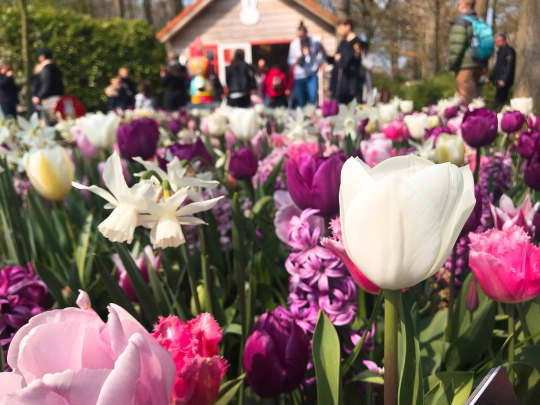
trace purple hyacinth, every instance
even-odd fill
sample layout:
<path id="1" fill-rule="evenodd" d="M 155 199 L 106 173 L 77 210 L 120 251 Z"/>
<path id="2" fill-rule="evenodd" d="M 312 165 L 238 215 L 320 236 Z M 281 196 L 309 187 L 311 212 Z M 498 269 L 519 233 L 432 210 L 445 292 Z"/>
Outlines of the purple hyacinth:
<path id="1" fill-rule="evenodd" d="M 51 303 L 51 299 L 46 284 L 38 278 L 30 262 L 27 268 L 20 266 L 7 266 L 0 270 L 0 306 L 1 310 L 0 327 L 0 344 L 6 354 L 13 335 L 32 317 L 44 311 L 50 307 Z"/>

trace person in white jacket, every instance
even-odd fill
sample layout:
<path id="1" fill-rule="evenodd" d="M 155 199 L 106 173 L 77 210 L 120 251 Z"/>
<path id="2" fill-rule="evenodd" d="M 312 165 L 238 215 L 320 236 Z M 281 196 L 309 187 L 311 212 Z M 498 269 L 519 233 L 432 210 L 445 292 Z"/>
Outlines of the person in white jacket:
<path id="1" fill-rule="evenodd" d="M 297 37 L 290 43 L 288 58 L 288 62 L 293 70 L 293 75 L 294 79 L 293 90 L 295 94 L 298 106 L 303 107 L 308 103 L 316 105 L 318 97 L 318 81 L 317 74 L 320 67 L 323 63 L 325 59 L 326 53 L 321 43 L 314 38 L 308 35 L 307 29 L 301 21 L 297 30 Z"/>

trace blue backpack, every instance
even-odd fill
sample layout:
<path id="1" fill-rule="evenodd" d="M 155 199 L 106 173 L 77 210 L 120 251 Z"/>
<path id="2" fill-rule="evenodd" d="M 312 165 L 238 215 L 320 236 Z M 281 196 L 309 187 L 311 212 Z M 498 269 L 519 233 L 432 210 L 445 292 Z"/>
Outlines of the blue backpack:
<path id="1" fill-rule="evenodd" d="M 464 16 L 463 18 L 471 23 L 473 27 L 473 36 L 469 50 L 473 58 L 480 61 L 487 61 L 494 53 L 495 49 L 492 28 L 487 23 L 480 19 L 476 19 L 469 16 Z"/>

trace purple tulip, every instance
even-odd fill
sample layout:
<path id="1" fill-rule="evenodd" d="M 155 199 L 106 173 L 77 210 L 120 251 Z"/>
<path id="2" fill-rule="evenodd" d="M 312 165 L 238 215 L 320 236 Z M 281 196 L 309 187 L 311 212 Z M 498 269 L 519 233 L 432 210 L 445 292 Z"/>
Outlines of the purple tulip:
<path id="1" fill-rule="evenodd" d="M 537 144 L 540 144 L 540 132 L 523 132 L 520 136 L 518 140 L 517 146 L 517 150 L 520 155 L 528 160 L 532 156 L 535 151 Z"/>
<path id="2" fill-rule="evenodd" d="M 174 135 L 178 134 L 178 133 L 182 128 L 182 123 L 177 119 L 172 119 L 167 122 L 167 126 L 170 132 Z"/>
<path id="3" fill-rule="evenodd" d="M 498 132 L 498 121 L 497 114 L 494 112 L 484 108 L 472 110 L 466 110 L 461 127 L 463 138 L 468 145 L 477 148 L 491 144 L 496 139 Z"/>
<path id="4" fill-rule="evenodd" d="M 0 270 L 0 341 L 5 353 L 14 334 L 21 327 L 33 316 L 38 314 L 49 308 L 52 302 L 46 285 L 35 273 L 31 264 L 29 263 L 27 268 L 20 266 L 7 266 Z"/>
<path id="5" fill-rule="evenodd" d="M 436 142 L 439 136 L 444 133 L 447 134 L 455 134 L 455 130 L 452 128 L 448 126 L 438 126 L 440 127 L 435 127 L 426 131 L 425 140 L 426 138 L 426 140 L 433 136 L 433 144 L 435 145 Z"/>
<path id="6" fill-rule="evenodd" d="M 536 190 L 540 190 L 540 152 L 535 152 L 531 157 L 526 163 L 524 173 L 524 179 L 526 184 L 530 187 Z"/>
<path id="7" fill-rule="evenodd" d="M 242 364 L 245 372 L 247 381 L 255 393 L 262 397 L 276 397 L 282 393 L 290 392 L 298 386 L 304 378 L 309 357 L 309 342 L 305 333 L 296 323 L 290 314 L 283 307 L 278 307 L 272 312 L 266 312 L 258 320 L 251 335 L 247 339 L 244 351 Z"/>
<path id="8" fill-rule="evenodd" d="M 330 99 L 324 101 L 321 107 L 323 117 L 325 117 L 334 116 L 338 114 L 339 110 L 339 106 L 337 101 L 332 99 Z"/>
<path id="9" fill-rule="evenodd" d="M 258 166 L 258 162 L 257 158 L 251 149 L 247 147 L 243 147 L 240 151 L 234 152 L 231 155 L 229 165 L 229 171 L 235 179 L 244 180 L 248 180 L 252 178 L 255 174 L 257 170 Z"/>
<path id="10" fill-rule="evenodd" d="M 339 207 L 339 197 L 340 175 L 343 164 L 343 159 L 336 154 L 326 160 L 308 155 L 300 157 L 297 164 L 293 159 L 289 159 L 286 166 L 288 189 L 293 200 L 299 208 L 304 209 L 308 208 L 319 209 L 321 216 L 333 217 L 338 213 Z"/>
<path id="11" fill-rule="evenodd" d="M 532 130 L 540 131 L 540 116 L 536 117 L 531 117 L 527 118 L 527 123 L 529 128 Z"/>
<path id="12" fill-rule="evenodd" d="M 199 159 L 204 165 L 209 166 L 213 165 L 213 159 L 212 157 L 206 148 L 200 137 L 199 137 L 194 144 L 174 144 L 168 147 L 168 149 L 174 157 L 178 157 L 178 159 L 188 161 L 190 162 L 195 159 Z"/>
<path id="13" fill-rule="evenodd" d="M 155 120 L 143 118 L 145 119 L 137 119 L 122 125 L 118 129 L 117 143 L 121 156 L 127 159 L 135 157 L 140 157 L 143 159 L 149 159 L 155 155 L 159 138 L 159 129 L 158 124 Z"/>
<path id="14" fill-rule="evenodd" d="M 519 131 L 523 126 L 525 122 L 525 116 L 519 111 L 510 111 L 505 113 L 504 113 L 503 117 L 501 121 L 501 128 L 504 132 L 509 133 L 513 133 Z"/>
<path id="15" fill-rule="evenodd" d="M 445 109 L 444 114 L 447 119 L 451 119 L 457 116 L 459 110 L 458 106 L 452 106 Z"/>

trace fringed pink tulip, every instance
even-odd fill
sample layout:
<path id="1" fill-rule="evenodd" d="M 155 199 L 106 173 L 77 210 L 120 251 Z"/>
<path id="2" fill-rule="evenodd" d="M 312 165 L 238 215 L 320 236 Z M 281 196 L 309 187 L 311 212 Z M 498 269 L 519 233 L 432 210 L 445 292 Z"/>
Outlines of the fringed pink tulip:
<path id="1" fill-rule="evenodd" d="M 524 229 L 515 225 L 504 231 L 493 229 L 481 234 L 469 233 L 470 243 L 470 249 L 469 264 L 483 291 L 493 300 L 506 303 L 517 303 L 535 298 L 540 292 L 540 248 L 533 245 Z"/>

